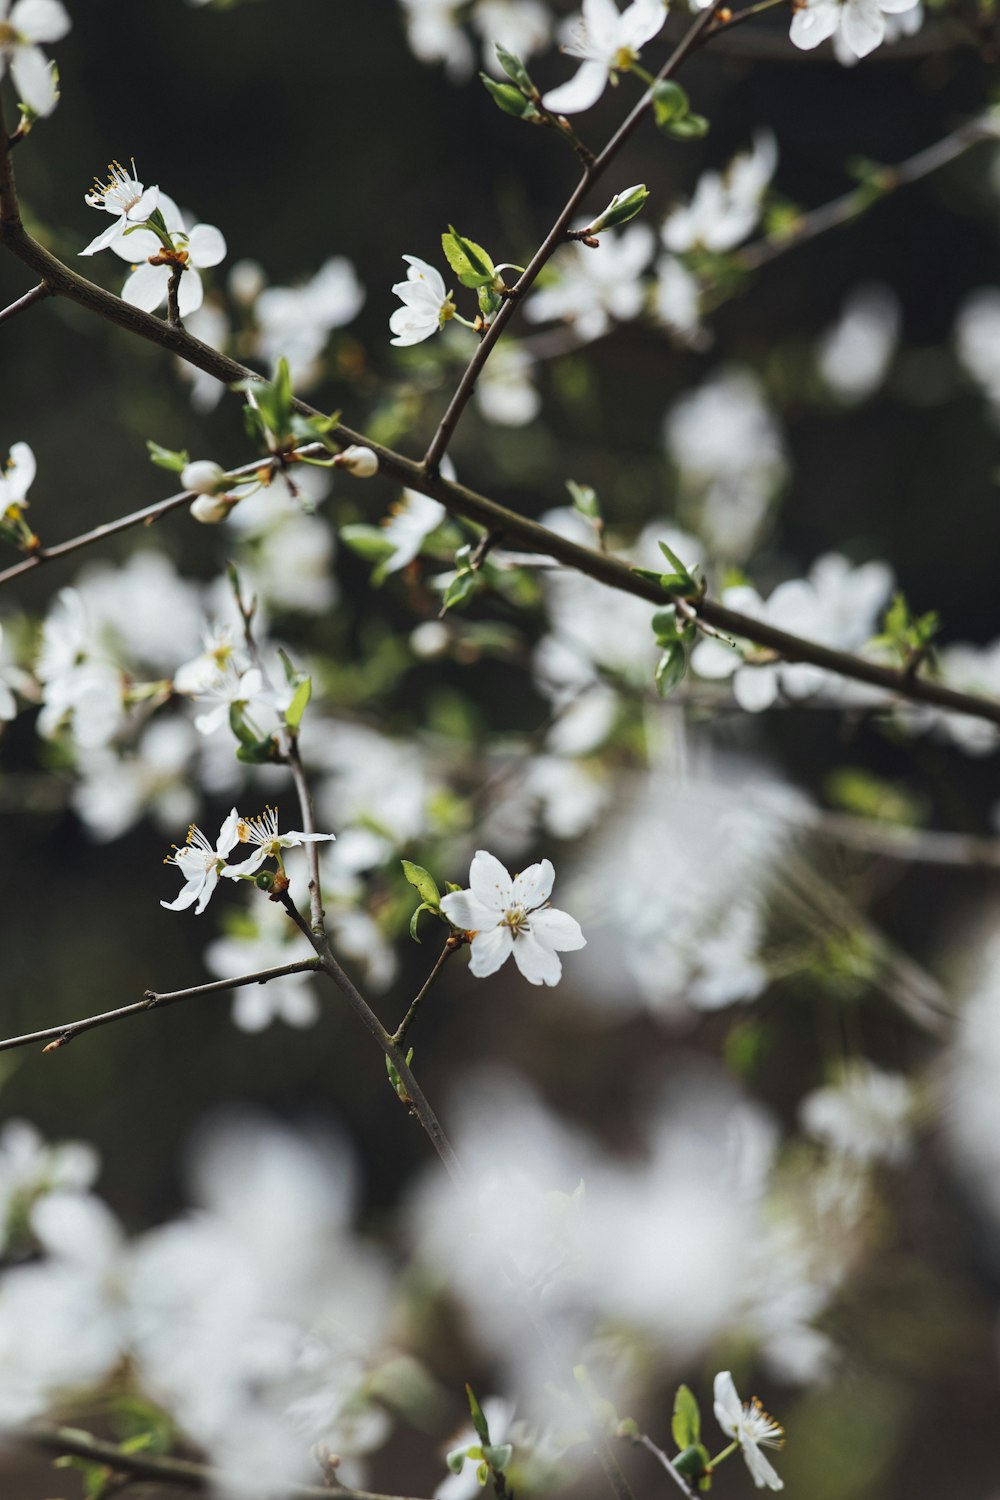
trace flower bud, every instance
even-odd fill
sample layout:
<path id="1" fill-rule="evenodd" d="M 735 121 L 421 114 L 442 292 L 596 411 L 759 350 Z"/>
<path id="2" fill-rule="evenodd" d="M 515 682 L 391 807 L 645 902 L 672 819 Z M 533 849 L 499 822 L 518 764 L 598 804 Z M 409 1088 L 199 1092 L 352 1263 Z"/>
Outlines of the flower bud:
<path id="1" fill-rule="evenodd" d="M 215 497 L 209 494 L 201 494 L 192 503 L 190 507 L 190 513 L 194 519 L 204 524 L 217 524 L 225 520 L 236 502 L 229 496 Z"/>
<path id="2" fill-rule="evenodd" d="M 225 474 L 222 468 L 214 461 L 201 460 L 187 463 L 181 472 L 181 482 L 184 488 L 202 496 L 214 496 L 224 484 Z"/>
<path id="3" fill-rule="evenodd" d="M 378 471 L 379 465 L 377 456 L 369 447 L 357 445 L 350 445 L 341 452 L 337 457 L 338 466 L 345 469 L 356 477 L 366 479 L 374 476 Z"/>

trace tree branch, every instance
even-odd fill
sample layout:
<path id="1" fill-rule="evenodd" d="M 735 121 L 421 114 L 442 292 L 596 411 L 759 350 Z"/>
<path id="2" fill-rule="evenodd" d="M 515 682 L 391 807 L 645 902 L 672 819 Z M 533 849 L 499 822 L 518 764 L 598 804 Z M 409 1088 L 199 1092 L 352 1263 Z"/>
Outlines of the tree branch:
<path id="1" fill-rule="evenodd" d="M 264 984 L 274 979 L 319 968 L 318 959 L 311 958 L 233 978 L 214 981 L 173 992 L 146 991 L 142 1000 L 101 1014 L 16 1037 L 0 1040 L 0 1053 L 41 1042 L 47 1043 L 43 1050 L 47 1052 L 57 1050 L 87 1031 L 155 1009 L 161 1009 L 184 1000 L 255 984 Z"/>
<path id="2" fill-rule="evenodd" d="M 392 1042 L 398 1047 L 402 1049 L 407 1034 L 424 999 L 436 981 L 446 962 L 461 944 L 453 938 L 449 937 L 424 984 L 412 1001 L 403 1019 L 391 1038 Z"/>
<path id="3" fill-rule="evenodd" d="M 103 1441 L 82 1430 L 38 1422 L 34 1422 L 0 1431 L 2 1438 L 58 1455 L 71 1455 L 105 1465 L 117 1473 L 204 1493 L 233 1493 L 232 1481 L 221 1470 L 199 1463 L 140 1452 L 125 1452 L 113 1443 Z M 407 1497 L 385 1496 L 368 1491 L 351 1489 L 337 1485 L 308 1485 L 289 1483 L 270 1492 L 271 1500 L 345 1500 L 407 1500 Z"/>
<path id="4" fill-rule="evenodd" d="M 37 303 L 52 295 L 47 285 L 43 281 L 37 286 L 8 306 L 0 311 L 0 324 L 10 320 Z"/>
<path id="5" fill-rule="evenodd" d="M 517 307 L 555 251 L 565 240 L 568 225 L 588 192 L 618 155 L 651 107 L 654 92 L 650 88 L 637 103 L 596 159 L 586 166 L 581 178 L 537 251 L 491 322 L 465 370 L 423 459 L 423 468 L 430 476 L 436 473 L 459 420 L 472 394 L 481 371 Z M 656 75 L 656 83 L 671 78 L 692 50 L 697 46 L 714 18 L 722 0 L 714 1 L 697 19 Z"/>

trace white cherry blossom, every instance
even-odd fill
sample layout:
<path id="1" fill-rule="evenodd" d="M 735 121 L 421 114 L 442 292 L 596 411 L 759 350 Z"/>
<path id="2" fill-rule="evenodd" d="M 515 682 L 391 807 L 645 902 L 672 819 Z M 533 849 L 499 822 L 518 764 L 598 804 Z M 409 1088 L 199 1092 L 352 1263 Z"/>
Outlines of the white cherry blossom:
<path id="1" fill-rule="evenodd" d="M 714 1410 L 717 1421 L 724 1432 L 740 1446 L 746 1463 L 756 1486 L 779 1490 L 783 1488 L 783 1483 L 764 1454 L 760 1450 L 761 1446 L 782 1447 L 784 1442 L 783 1428 L 767 1414 L 756 1397 L 745 1403 L 741 1403 L 730 1372 L 724 1371 L 716 1375 L 714 1385 Z"/>
<path id="2" fill-rule="evenodd" d="M 440 273 L 435 267 L 415 256 L 403 255 L 403 259 L 408 263 L 407 280 L 393 285 L 392 292 L 405 304 L 393 312 L 389 320 L 390 328 L 394 336 L 389 342 L 398 346 L 410 346 L 436 334 L 455 313 L 454 305 Z"/>
<path id="3" fill-rule="evenodd" d="M 16 0 L 12 7 L 9 0 L 0 0 L 0 77 L 9 69 L 22 102 L 40 117 L 48 116 L 54 109 L 59 97 L 52 66 L 37 44 L 55 42 L 65 36 L 71 25 L 70 19 L 60 0 Z"/>
<path id="4" fill-rule="evenodd" d="M 620 13 L 614 0 L 583 0 L 581 17 L 569 25 L 563 51 L 582 62 L 574 78 L 544 95 L 543 102 L 546 108 L 557 114 L 577 113 L 590 108 L 600 97 L 609 81 L 618 71 L 627 69 L 639 57 L 639 49 L 662 29 L 667 13 L 663 0 L 635 0 Z"/>
<path id="5" fill-rule="evenodd" d="M 238 811 L 234 805 L 222 826 L 217 844 L 214 848 L 201 829 L 192 824 L 189 829 L 185 845 L 175 849 L 165 860 L 166 865 L 172 863 L 181 871 L 185 884 L 177 898 L 172 902 L 160 901 L 161 906 L 168 910 L 181 911 L 196 903 L 196 914 L 202 914 L 218 883 L 219 877 L 225 868 L 227 858 L 239 840 L 238 828 L 240 820 Z"/>
<path id="6" fill-rule="evenodd" d="M 708 171 L 700 177 L 689 204 L 679 206 L 668 215 L 662 227 L 662 238 L 667 249 L 677 254 L 698 247 L 718 252 L 733 249 L 751 233 L 759 221 L 763 197 L 777 166 L 777 144 L 771 131 L 761 130 L 756 133 L 752 151 L 738 154 L 722 172 Z"/>
<path id="7" fill-rule="evenodd" d="M 804 0 L 793 16 L 789 35 L 793 44 L 804 50 L 812 49 L 824 41 L 836 36 L 856 58 L 863 58 L 885 41 L 887 28 L 886 15 L 905 13 L 915 8 L 918 0 Z"/>
<path id="8" fill-rule="evenodd" d="M 11 446 L 7 463 L 0 471 L 0 515 L 12 506 L 22 508 L 27 504 L 27 494 L 36 474 L 36 461 L 32 450 L 26 442 L 15 442 Z"/>
<path id="9" fill-rule="evenodd" d="M 281 866 L 281 850 L 289 848 L 298 847 L 306 843 L 330 841 L 336 836 L 327 832 L 322 834 L 291 831 L 280 835 L 278 831 L 278 810 L 269 806 L 261 815 L 248 819 L 240 818 L 237 825 L 238 842 L 256 845 L 255 851 L 248 860 L 236 866 L 227 867 L 223 873 L 229 878 L 242 878 L 256 874 L 267 858 L 275 858 Z"/>
<path id="10" fill-rule="evenodd" d="M 161 239 L 151 230 L 139 228 L 111 239 L 111 249 L 133 265 L 132 273 L 127 279 L 121 293 L 123 300 L 148 312 L 153 312 L 166 300 L 172 271 L 178 264 L 184 267 L 178 290 L 178 310 L 182 318 L 196 311 L 202 304 L 203 288 L 199 271 L 220 264 L 227 252 L 226 241 L 220 230 L 210 225 L 196 224 L 188 228 L 183 214 L 173 199 L 161 191 L 157 204 L 175 248 L 172 257 L 168 257 Z"/>
<path id="11" fill-rule="evenodd" d="M 478 978 L 493 974 L 512 953 L 519 971 L 533 984 L 555 985 L 562 973 L 558 952 L 582 949 L 586 941 L 577 922 L 567 914 L 550 907 L 548 899 L 554 882 L 554 869 L 548 859 L 530 866 L 513 879 L 496 857 L 483 850 L 476 852 L 470 871 L 470 889 L 445 895 L 440 908 L 455 927 L 472 933 L 470 971 Z"/>
<path id="12" fill-rule="evenodd" d="M 126 234 L 131 226 L 145 223 L 158 206 L 160 194 L 157 185 L 146 189 L 137 177 L 134 157 L 128 170 L 117 161 L 108 164 L 108 182 L 102 184 L 96 179 L 92 190 L 84 195 L 87 206 L 110 213 L 115 221 L 97 236 L 80 252 L 80 256 L 89 256 L 109 247 Z"/>
<path id="13" fill-rule="evenodd" d="M 578 339 L 583 343 L 602 337 L 617 322 L 627 321 L 638 316 L 643 307 L 645 291 L 639 277 L 649 263 L 655 244 L 653 232 L 648 225 L 631 225 L 620 233 L 604 233 L 597 250 L 576 242 L 566 248 L 557 265 L 558 279 L 534 293 L 526 304 L 525 315 L 532 322 L 563 320 L 572 323 Z"/>

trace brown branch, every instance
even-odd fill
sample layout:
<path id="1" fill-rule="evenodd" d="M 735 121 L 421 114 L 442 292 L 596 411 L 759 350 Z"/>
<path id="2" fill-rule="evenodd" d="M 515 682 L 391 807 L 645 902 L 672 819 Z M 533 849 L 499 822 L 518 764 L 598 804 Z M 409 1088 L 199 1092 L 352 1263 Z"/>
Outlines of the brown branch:
<path id="1" fill-rule="evenodd" d="M 402 1049 L 407 1034 L 424 999 L 436 981 L 446 962 L 461 944 L 461 940 L 449 936 L 427 979 L 411 1003 L 397 1030 L 392 1035 L 391 1040 L 398 1047 Z"/>
<path id="2" fill-rule="evenodd" d="M 423 467 L 428 474 L 435 474 L 453 433 L 471 397 L 482 369 L 516 309 L 558 247 L 565 241 L 568 225 L 588 192 L 613 162 L 652 106 L 653 92 L 650 88 L 637 103 L 601 152 L 585 169 L 578 183 L 537 251 L 491 322 L 464 372 L 423 459 Z M 697 18 L 657 74 L 656 83 L 671 78 L 702 38 L 715 16 L 722 0 L 713 0 L 712 4 Z"/>
<path id="3" fill-rule="evenodd" d="M 57 1455 L 70 1455 L 105 1465 L 115 1473 L 204 1493 L 232 1492 L 232 1483 L 223 1471 L 203 1464 L 139 1451 L 125 1452 L 113 1443 L 103 1441 L 82 1430 L 38 1422 L 33 1422 L 0 1431 L 4 1439 Z M 336 1485 L 309 1485 L 288 1483 L 268 1492 L 272 1500 L 358 1500 L 407 1500 L 407 1497 L 386 1496 Z"/>
<path id="4" fill-rule="evenodd" d="M 10 320 L 37 303 L 52 295 L 47 285 L 43 281 L 37 286 L 8 306 L 0 311 L 0 324 Z"/>
<path id="5" fill-rule="evenodd" d="M 230 979 L 218 980 L 173 992 L 146 991 L 142 1000 L 101 1014 L 0 1041 L 0 1053 L 41 1042 L 48 1043 L 42 1050 L 48 1052 L 61 1048 L 84 1032 L 155 1009 L 161 1009 L 187 999 L 234 989 L 253 984 L 262 984 L 274 979 L 319 968 L 318 960 L 312 958 Z"/>

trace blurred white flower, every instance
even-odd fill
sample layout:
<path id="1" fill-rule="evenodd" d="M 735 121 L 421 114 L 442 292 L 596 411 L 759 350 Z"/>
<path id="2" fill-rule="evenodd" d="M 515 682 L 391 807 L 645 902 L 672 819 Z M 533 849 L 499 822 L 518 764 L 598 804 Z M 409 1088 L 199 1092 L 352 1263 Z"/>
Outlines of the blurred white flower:
<path id="1" fill-rule="evenodd" d="M 700 177 L 691 201 L 672 210 L 664 221 L 661 232 L 664 246 L 674 254 L 700 248 L 720 253 L 735 248 L 753 231 L 759 221 L 764 196 L 777 164 L 777 145 L 773 132 L 762 130 L 755 135 L 752 151 L 738 154 L 722 172 L 708 171 Z"/>
<path id="2" fill-rule="evenodd" d="M 634 0 L 620 13 L 614 0 L 583 0 L 581 16 L 566 27 L 563 51 L 582 62 L 573 79 L 542 96 L 545 107 L 556 114 L 576 113 L 590 108 L 600 97 L 609 81 L 639 58 L 641 47 L 661 30 L 666 20 L 665 0 Z"/>
<path id="3" fill-rule="evenodd" d="M 548 903 L 556 874 L 548 859 L 530 866 L 512 880 L 504 866 L 490 853 L 479 849 L 471 864 L 469 889 L 443 896 L 440 910 L 456 928 L 472 933 L 470 971 L 475 977 L 486 977 L 497 971 L 512 953 L 520 973 L 533 984 L 555 985 L 560 979 L 562 970 L 558 952 L 581 949 L 586 943 L 577 921 Z"/>
<path id="4" fill-rule="evenodd" d="M 1000 287 L 983 287 L 969 294 L 962 303 L 956 319 L 954 334 L 957 353 L 963 365 L 981 387 L 994 409 L 994 415 L 1000 415 Z"/>
<path id="5" fill-rule="evenodd" d="M 287 359 L 295 389 L 306 390 L 320 378 L 322 371 L 319 361 L 332 331 L 352 321 L 363 305 L 366 294 L 350 261 L 341 255 L 328 259 L 309 281 L 294 287 L 269 286 L 260 291 L 253 309 L 258 326 L 261 355 L 273 370 L 281 356 Z"/>
<path id="6" fill-rule="evenodd" d="M 0 0 L 0 78 L 9 69 L 21 101 L 39 117 L 50 115 L 59 99 L 53 68 L 37 44 L 58 41 L 67 34 L 71 25 L 70 19 L 60 0 L 13 0 Z"/>
<path id="7" fill-rule="evenodd" d="M 645 292 L 640 277 L 651 259 L 655 243 L 653 231 L 646 225 L 634 224 L 619 232 L 608 232 L 602 235 L 599 247 L 595 249 L 576 241 L 563 249 L 555 265 L 553 281 L 532 294 L 525 307 L 525 315 L 531 322 L 564 321 L 571 323 L 579 341 L 588 342 L 601 337 L 610 330 L 614 321 L 625 322 L 638 316 L 644 304 Z"/>
<path id="8" fill-rule="evenodd" d="M 441 503 L 416 491 L 404 490 L 382 527 L 385 539 L 393 545 L 393 551 L 381 565 L 384 574 L 396 572 L 407 566 L 420 552 L 423 542 L 445 519 L 447 512 Z"/>
<path id="9" fill-rule="evenodd" d="M 468 77 L 474 67 L 474 51 L 462 28 L 460 16 L 461 0 L 399 0 L 403 8 L 408 42 L 416 57 L 423 62 L 444 62 L 449 76 L 456 82 Z"/>
<path id="10" fill-rule="evenodd" d="M 552 33 L 553 19 L 547 7 L 539 0 L 477 0 L 470 19 L 483 41 L 483 59 L 486 69 L 495 76 L 500 77 L 504 75 L 496 57 L 495 44 L 499 44 L 522 60 L 546 48 L 549 44 Z"/>
<path id="11" fill-rule="evenodd" d="M 16 442 L 11 445 L 7 462 L 0 471 L 0 516 L 10 507 L 23 508 L 27 503 L 27 494 L 36 474 L 36 463 L 33 451 L 26 442 Z"/>
<path id="12" fill-rule="evenodd" d="M 774 1490 L 783 1489 L 783 1482 L 760 1449 L 764 1446 L 779 1448 L 784 1445 L 784 1429 L 768 1415 L 756 1397 L 745 1403 L 741 1403 L 730 1372 L 724 1371 L 716 1375 L 714 1383 L 714 1410 L 716 1419 L 723 1431 L 739 1445 L 756 1487 L 768 1487 Z"/>
<path id="13" fill-rule="evenodd" d="M 205 952 L 206 968 L 219 979 L 281 966 L 310 956 L 311 951 L 282 908 L 259 900 L 253 907 L 253 930 L 244 930 L 242 926 L 212 942 Z M 320 1008 L 310 972 L 304 971 L 272 980 L 263 985 L 241 986 L 233 991 L 232 1020 L 237 1029 L 249 1033 L 258 1033 L 275 1021 L 282 1021 L 295 1028 L 309 1027 L 319 1019 Z"/>
<path id="14" fill-rule="evenodd" d="M 873 283 L 855 288 L 844 304 L 839 321 L 822 336 L 817 351 L 817 365 L 823 380 L 833 393 L 843 401 L 851 404 L 863 401 L 879 387 L 884 379 L 895 349 L 899 331 L 900 315 L 898 300 L 888 288 Z"/>
<path id="15" fill-rule="evenodd" d="M 521 427 L 532 421 L 541 409 L 541 399 L 534 383 L 535 362 L 527 351 L 518 344 L 501 342 L 494 350 L 490 359 L 482 369 L 476 383 L 475 398 L 480 413 L 488 423 L 505 427 Z"/>
<path id="16" fill-rule="evenodd" d="M 799 1107 L 799 1117 L 806 1132 L 823 1142 L 831 1150 L 862 1163 L 900 1162 L 909 1148 L 914 1104 L 912 1085 L 903 1075 L 886 1073 L 867 1060 L 857 1059 L 847 1068 L 838 1083 L 817 1089 L 804 1098 Z"/>

